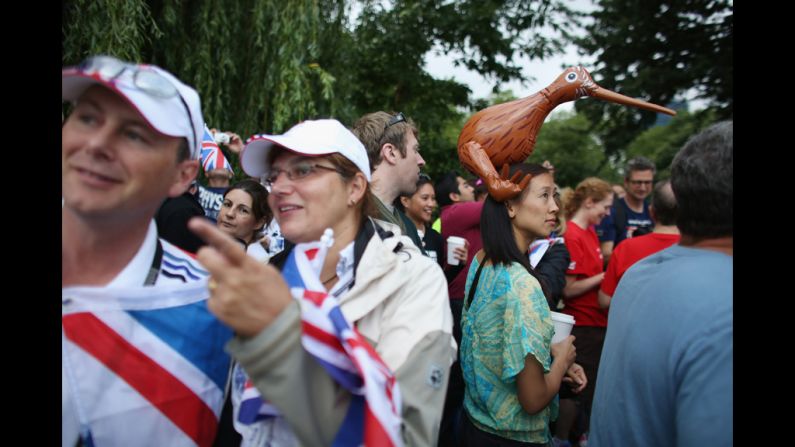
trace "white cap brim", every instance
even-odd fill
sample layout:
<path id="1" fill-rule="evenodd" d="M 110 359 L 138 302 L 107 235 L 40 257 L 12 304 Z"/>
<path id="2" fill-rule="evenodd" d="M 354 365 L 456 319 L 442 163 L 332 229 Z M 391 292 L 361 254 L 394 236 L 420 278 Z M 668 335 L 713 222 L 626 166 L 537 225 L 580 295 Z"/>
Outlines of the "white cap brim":
<path id="1" fill-rule="evenodd" d="M 193 144 L 191 151 L 192 158 L 198 158 L 201 148 L 204 125 L 198 93 L 178 80 L 167 72 L 154 66 L 145 66 L 156 70 L 160 74 L 168 78 L 177 89 L 183 100 L 178 97 L 162 98 L 155 97 L 133 87 L 128 87 L 121 83 L 108 82 L 97 77 L 91 76 L 72 69 L 67 69 L 62 72 L 62 101 L 76 101 L 91 85 L 101 85 L 118 94 L 128 102 L 137 112 L 141 114 L 153 129 L 165 135 L 173 137 L 185 137 L 189 144 Z M 190 110 L 189 115 L 186 109 L 186 105 Z M 182 100 L 186 102 L 184 106 Z"/>
<path id="2" fill-rule="evenodd" d="M 240 159 L 241 166 L 248 175 L 259 178 L 270 170 L 268 158 L 270 152 L 275 145 L 295 153 L 306 156 L 318 156 L 339 153 L 344 156 L 359 168 L 369 182 L 371 178 L 370 166 L 366 150 L 359 140 L 346 128 L 336 120 L 325 119 L 305 121 L 295 126 L 282 135 L 270 135 L 262 134 L 252 136 L 241 152 Z"/>

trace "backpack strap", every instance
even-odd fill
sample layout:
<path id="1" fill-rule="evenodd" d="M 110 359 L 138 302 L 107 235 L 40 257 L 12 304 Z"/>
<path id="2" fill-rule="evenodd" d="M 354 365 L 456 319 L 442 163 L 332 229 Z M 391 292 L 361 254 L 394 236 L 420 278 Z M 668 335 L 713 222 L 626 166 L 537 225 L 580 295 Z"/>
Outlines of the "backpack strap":
<path id="1" fill-rule="evenodd" d="M 479 282 L 479 278 L 481 273 L 481 271 L 485 264 L 486 258 L 485 255 L 477 270 L 475 277 L 470 288 L 468 296 L 464 304 L 466 309 L 468 310 L 471 303 L 473 299 L 475 291 Z"/>
<path id="2" fill-rule="evenodd" d="M 626 228 L 627 224 L 626 220 L 626 202 L 622 199 L 618 199 L 614 207 L 615 212 L 613 217 L 614 225 L 616 230 L 615 237 L 617 238 L 621 234 L 626 235 Z M 612 241 L 615 242 L 615 239 Z"/>
<path id="3" fill-rule="evenodd" d="M 155 255 L 144 283 L 145 286 L 153 286 L 158 278 L 161 266 L 164 251 L 161 243 L 159 238 L 155 241 L 157 242 Z"/>

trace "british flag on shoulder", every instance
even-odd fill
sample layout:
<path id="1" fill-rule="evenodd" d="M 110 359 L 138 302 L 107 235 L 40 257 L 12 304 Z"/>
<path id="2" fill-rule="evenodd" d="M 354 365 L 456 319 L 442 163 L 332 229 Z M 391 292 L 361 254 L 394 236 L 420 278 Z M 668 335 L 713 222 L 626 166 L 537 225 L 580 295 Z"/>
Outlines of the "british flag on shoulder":
<path id="1" fill-rule="evenodd" d="M 69 287 L 62 289 L 62 343 L 64 376 L 80 426 L 83 445 L 96 446 L 120 445 L 133 446 L 211 446 L 214 440 L 224 399 L 224 392 L 231 359 L 222 349 L 233 333 L 208 312 L 205 300 L 208 296 L 205 279 L 182 284 L 170 284 L 154 287 L 109 288 L 105 287 Z"/>
<path id="2" fill-rule="evenodd" d="M 326 293 L 319 276 L 330 242 L 331 235 L 329 229 L 320 241 L 297 245 L 288 257 L 282 273 L 295 299 L 300 302 L 302 326 L 302 345 L 340 385 L 353 394 L 347 414 L 332 446 L 401 446 L 401 401 L 399 389 L 394 375 L 356 329 L 349 324 L 340 309 L 336 298 Z M 238 423 L 249 424 L 278 414 L 247 380 L 238 416 Z"/>

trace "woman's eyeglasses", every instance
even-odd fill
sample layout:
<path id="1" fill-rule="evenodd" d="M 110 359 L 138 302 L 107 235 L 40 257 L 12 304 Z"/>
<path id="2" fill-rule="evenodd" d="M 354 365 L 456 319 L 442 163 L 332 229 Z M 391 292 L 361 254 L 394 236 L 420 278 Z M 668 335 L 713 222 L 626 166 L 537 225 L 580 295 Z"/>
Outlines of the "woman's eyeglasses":
<path id="1" fill-rule="evenodd" d="M 279 176 L 284 172 L 290 181 L 301 181 L 311 176 L 320 169 L 341 173 L 337 168 L 306 162 L 301 162 L 293 165 L 286 169 L 273 169 L 264 176 L 263 181 L 265 187 L 273 187 Z"/>
<path id="2" fill-rule="evenodd" d="M 166 99 L 176 96 L 181 102 L 187 114 L 192 132 L 190 140 L 194 143 L 189 147 L 195 147 L 196 133 L 190 109 L 177 88 L 172 82 L 155 71 L 137 65 L 129 64 L 113 57 L 107 56 L 93 56 L 80 63 L 77 67 L 79 71 L 91 75 L 97 75 L 105 81 L 114 81 L 126 71 L 130 71 L 132 75 L 133 86 L 144 93 L 157 98 Z"/>

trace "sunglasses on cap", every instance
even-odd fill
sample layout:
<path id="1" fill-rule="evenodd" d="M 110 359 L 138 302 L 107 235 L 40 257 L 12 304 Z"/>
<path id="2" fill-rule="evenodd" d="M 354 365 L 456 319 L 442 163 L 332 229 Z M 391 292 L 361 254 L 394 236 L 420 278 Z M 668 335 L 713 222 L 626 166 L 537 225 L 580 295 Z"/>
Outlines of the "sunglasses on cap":
<path id="1" fill-rule="evenodd" d="M 103 81 L 110 82 L 114 81 L 126 71 L 130 71 L 132 75 L 133 87 L 153 97 L 164 99 L 178 97 L 187 114 L 192 132 L 191 137 L 191 148 L 195 147 L 196 133 L 191 112 L 189 107 L 177 88 L 170 80 L 153 70 L 147 69 L 143 66 L 127 63 L 110 56 L 101 55 L 87 58 L 77 66 L 77 70 L 83 73 L 91 75 L 98 75 Z"/>

